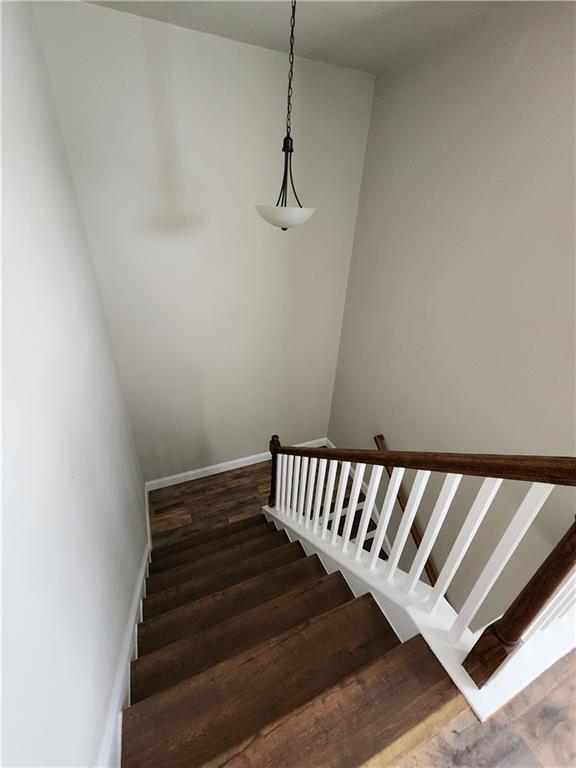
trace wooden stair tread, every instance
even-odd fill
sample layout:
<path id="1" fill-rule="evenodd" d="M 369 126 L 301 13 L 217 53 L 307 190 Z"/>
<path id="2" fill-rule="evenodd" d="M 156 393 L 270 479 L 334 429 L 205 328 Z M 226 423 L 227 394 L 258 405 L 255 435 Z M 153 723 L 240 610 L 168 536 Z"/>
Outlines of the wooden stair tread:
<path id="1" fill-rule="evenodd" d="M 299 706 L 312 699 L 347 675 L 396 646 L 399 642 L 371 596 L 366 595 L 335 608 L 167 690 L 142 701 L 125 711 L 123 720 L 124 748 L 122 758 L 122 768 L 157 766 L 172 768 L 178 766 L 198 766 Z"/>
<path id="2" fill-rule="evenodd" d="M 352 599 L 353 594 L 340 573 L 336 572 L 302 584 L 198 633 L 165 646 L 132 662 L 131 671 L 131 701 L 134 703 L 171 686 L 245 650 Z M 287 580 L 284 573 L 282 579 Z"/>
<path id="3" fill-rule="evenodd" d="M 138 650 L 141 655 L 179 639 L 193 634 L 293 588 L 323 576 L 325 572 L 317 556 L 305 557 L 302 548 L 295 542 L 283 548 L 285 555 L 290 555 L 292 559 L 284 563 L 277 557 L 275 566 L 271 561 L 265 571 L 261 569 L 250 578 L 238 581 L 224 589 L 210 593 L 196 600 L 142 622 L 138 628 Z"/>
<path id="4" fill-rule="evenodd" d="M 299 542 L 282 544 L 279 548 L 270 549 L 224 567 L 217 571 L 180 583 L 176 586 L 146 597 L 143 601 L 143 619 L 147 620 L 218 591 L 222 590 L 271 570 L 277 567 L 306 557 L 305 552 Z"/>
<path id="5" fill-rule="evenodd" d="M 147 581 L 147 593 L 151 595 L 162 590 L 175 586 L 182 582 L 191 580 L 198 576 L 202 576 L 226 566 L 238 562 L 258 553 L 276 548 L 288 543 L 289 539 L 284 531 L 273 531 L 263 535 L 197 559 L 192 562 L 177 566 L 150 576 Z"/>
<path id="6" fill-rule="evenodd" d="M 276 526 L 272 523 L 250 527 L 242 530 L 232 532 L 204 543 L 194 545 L 171 554 L 167 554 L 153 560 L 150 565 L 150 576 L 210 555 L 248 541 L 252 541 L 259 537 L 276 531 Z"/>
<path id="7" fill-rule="evenodd" d="M 352 673 L 332 688 L 283 717 L 263 727 L 257 735 L 253 735 L 203 764 L 203 768 L 244 768 L 251 765 L 260 768 L 299 768 L 303 765 L 318 768 L 349 768 L 354 765 L 375 768 L 391 766 L 406 753 L 425 740 L 467 707 L 467 703 L 421 636 L 416 636 Z M 394 698 L 391 707 L 391 691 Z"/>
<path id="8" fill-rule="evenodd" d="M 262 514 L 251 516 L 233 523 L 228 523 L 218 528 L 208 530 L 203 533 L 187 533 L 183 528 L 177 529 L 178 533 L 178 537 L 174 531 L 172 538 L 172 542 L 168 541 L 164 544 L 160 543 L 151 551 L 151 557 L 152 561 L 188 548 L 209 542 L 239 531 L 266 524 L 266 517 Z"/>

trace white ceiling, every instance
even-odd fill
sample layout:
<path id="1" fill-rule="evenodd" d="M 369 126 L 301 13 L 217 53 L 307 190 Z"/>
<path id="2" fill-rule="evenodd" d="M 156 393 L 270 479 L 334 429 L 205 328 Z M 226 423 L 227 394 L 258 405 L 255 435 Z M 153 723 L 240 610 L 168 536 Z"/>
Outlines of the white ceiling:
<path id="1" fill-rule="evenodd" d="M 503 2 L 435 2 L 430 0 L 393 2 L 367 1 L 300 0 L 297 7 L 296 26 L 296 55 L 374 73 L 378 73 L 402 63 L 436 45 L 446 37 L 457 33 L 459 28 L 472 23 L 495 6 L 502 6 Z M 287 51 L 290 7 L 288 0 L 202 0 L 196 1 L 180 0 L 113 1 L 96 4 L 145 17 L 279 51 Z"/>

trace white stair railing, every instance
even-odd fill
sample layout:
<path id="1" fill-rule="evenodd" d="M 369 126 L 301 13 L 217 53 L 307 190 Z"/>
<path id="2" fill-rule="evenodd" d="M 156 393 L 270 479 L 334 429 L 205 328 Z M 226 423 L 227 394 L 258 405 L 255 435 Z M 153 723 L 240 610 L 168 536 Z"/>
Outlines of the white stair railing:
<path id="1" fill-rule="evenodd" d="M 273 449 L 275 473 L 273 480 L 275 507 L 265 508 L 277 522 L 284 523 L 339 564 L 402 610 L 431 643 L 435 642 L 430 632 L 434 631 L 443 644 L 439 651 L 453 648 L 459 666 L 465 652 L 471 649 L 479 635 L 471 630 L 471 625 L 491 589 L 557 484 L 576 486 L 576 460 L 571 458 L 483 456 L 448 454 L 421 454 L 387 451 L 339 451 L 335 449 L 304 449 L 281 447 L 278 440 Z M 487 555 L 484 564 L 458 610 L 446 602 L 446 594 L 459 570 L 465 567 L 468 552 L 504 480 L 534 480 L 504 532 Z M 435 583 L 429 584 L 423 579 L 424 570 L 451 510 L 463 477 L 468 475 L 483 477 L 482 485 L 472 502 L 456 539 L 443 560 Z M 539 615 L 526 618 L 525 642 L 567 614 L 576 604 L 576 576 L 565 575 L 565 580 L 555 594 L 539 595 Z M 439 474 L 443 482 L 415 552 L 407 566 L 400 567 L 408 558 L 406 545 L 431 477 Z M 407 469 L 417 470 L 404 508 L 393 535 L 391 522 L 398 503 L 402 482 Z M 475 680 L 474 665 L 467 658 L 465 667 Z M 564 571 L 572 567 L 564 554 L 562 564 Z M 390 475 L 386 486 L 382 480 L 385 466 Z M 390 547 L 383 549 L 388 537 L 391 541 Z"/>

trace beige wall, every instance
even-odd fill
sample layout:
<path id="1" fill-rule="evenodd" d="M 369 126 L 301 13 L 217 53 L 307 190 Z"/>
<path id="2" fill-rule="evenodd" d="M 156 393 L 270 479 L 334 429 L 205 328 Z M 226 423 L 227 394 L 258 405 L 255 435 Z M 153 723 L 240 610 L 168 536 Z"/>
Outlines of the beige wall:
<path id="1" fill-rule="evenodd" d="M 40 3 L 37 12 L 69 153 L 145 478 L 154 478 L 265 450 L 271 433 L 278 432 L 286 443 L 303 441 L 326 435 L 373 90 L 373 76 L 302 59 L 296 61 L 294 114 L 295 174 L 302 203 L 319 209 L 307 226 L 284 233 L 265 224 L 254 210 L 254 203 L 274 203 L 281 177 L 287 55 L 82 3 Z"/>
<path id="2" fill-rule="evenodd" d="M 2 604 L 3 766 L 94 766 L 101 746 L 106 757 L 105 726 L 116 726 L 121 686 L 114 687 L 116 673 L 125 674 L 127 659 L 121 659 L 123 644 L 134 636 L 128 616 L 147 547 L 142 478 L 124 404 L 83 225 L 30 4 L 14 2 L 2 5 L 3 299 Z"/>
<path id="3" fill-rule="evenodd" d="M 575 326 L 574 171 L 574 5 L 565 3 L 511 3 L 427 58 L 378 78 L 357 223 L 329 433 L 338 446 L 367 446 L 376 432 L 382 430 L 392 448 L 481 452 L 568 454 L 575 453 Z M 541 518 L 540 525 L 504 575 L 512 590 L 536 566 L 574 517 L 574 496 L 558 492 Z M 490 545 L 491 536 L 507 521 L 519 491 L 506 487 L 480 537 L 468 573 L 475 574 Z M 462 517 L 462 509 L 449 519 L 447 540 L 434 554 L 443 554 Z M 465 583 L 453 590 L 457 599 Z"/>

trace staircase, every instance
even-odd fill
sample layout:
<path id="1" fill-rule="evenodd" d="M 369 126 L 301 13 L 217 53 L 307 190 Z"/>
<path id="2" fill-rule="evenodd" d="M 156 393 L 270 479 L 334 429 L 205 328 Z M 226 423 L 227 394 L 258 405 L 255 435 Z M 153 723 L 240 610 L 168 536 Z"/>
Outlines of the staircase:
<path id="1" fill-rule="evenodd" d="M 215 766 L 306 768 L 394 765 L 394 761 L 463 709 L 466 702 L 420 635 L 401 643 L 371 594 L 355 596 L 340 571 L 327 573 L 318 555 L 307 556 L 300 542 L 291 540 L 261 513 L 269 489 L 270 461 L 153 492 L 149 498 L 153 546 L 141 621 L 138 627 L 138 657 L 131 666 L 131 704 L 123 714 L 122 768 Z M 347 525 L 346 505 L 353 494 L 357 506 L 365 496 L 348 483 L 338 524 L 341 533 Z M 349 535 L 353 540 L 359 528 L 351 521 Z M 371 520 L 365 542 L 376 526 Z M 328 512 L 337 501 L 331 497 Z"/>

